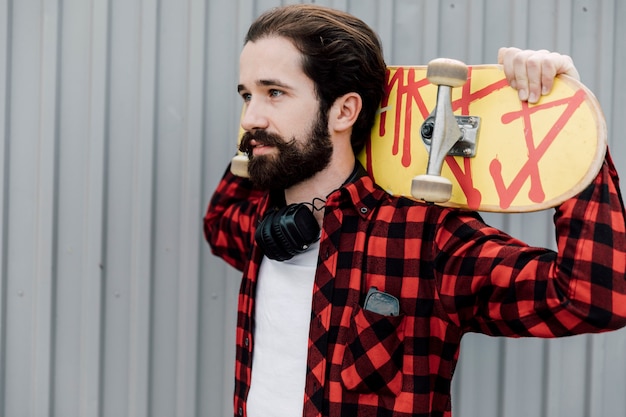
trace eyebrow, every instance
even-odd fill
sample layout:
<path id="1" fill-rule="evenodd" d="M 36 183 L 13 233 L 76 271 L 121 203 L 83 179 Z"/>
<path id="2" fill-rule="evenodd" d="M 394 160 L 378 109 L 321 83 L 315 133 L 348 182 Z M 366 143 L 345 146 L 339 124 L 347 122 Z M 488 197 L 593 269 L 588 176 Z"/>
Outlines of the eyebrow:
<path id="1" fill-rule="evenodd" d="M 286 89 L 292 89 L 289 85 L 285 84 L 278 80 L 274 79 L 262 79 L 255 82 L 256 86 L 274 86 Z M 238 84 L 237 89 L 238 92 L 242 92 L 241 91 L 246 89 L 244 85 L 242 84 Z"/>

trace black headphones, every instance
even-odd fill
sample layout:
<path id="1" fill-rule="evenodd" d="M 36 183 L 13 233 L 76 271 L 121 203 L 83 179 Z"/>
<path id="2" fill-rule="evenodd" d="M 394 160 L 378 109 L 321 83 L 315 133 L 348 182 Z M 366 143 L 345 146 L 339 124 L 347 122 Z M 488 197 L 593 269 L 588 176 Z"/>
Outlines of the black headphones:
<path id="1" fill-rule="evenodd" d="M 274 260 L 283 261 L 290 259 L 295 255 L 304 252 L 313 243 L 319 239 L 320 227 L 311 210 L 306 203 L 297 203 L 288 205 L 276 210 L 271 210 L 263 219 L 259 225 L 255 233 L 255 239 L 264 252 L 267 257 Z"/>
<path id="2" fill-rule="evenodd" d="M 312 212 L 314 208 L 312 203 L 300 203 L 284 205 L 284 193 L 281 191 L 272 196 L 275 201 L 282 201 L 283 207 L 271 210 L 263 218 L 255 233 L 255 240 L 262 249 L 267 257 L 274 260 L 283 261 L 290 259 L 294 256 L 307 250 L 310 245 L 318 240 L 320 236 L 320 227 Z M 367 173 L 357 160 L 354 170 L 344 183 L 344 185 L 354 181 Z"/>

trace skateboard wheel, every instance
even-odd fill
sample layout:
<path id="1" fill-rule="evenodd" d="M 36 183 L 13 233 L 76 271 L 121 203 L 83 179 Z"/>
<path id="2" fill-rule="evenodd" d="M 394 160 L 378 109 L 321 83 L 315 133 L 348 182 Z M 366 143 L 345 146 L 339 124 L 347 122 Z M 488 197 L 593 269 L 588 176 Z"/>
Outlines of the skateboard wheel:
<path id="1" fill-rule="evenodd" d="M 237 154 L 232 158 L 231 163 L 230 169 L 231 173 L 237 176 L 247 178 L 249 177 L 248 168 L 248 157 L 241 154 Z"/>
<path id="2" fill-rule="evenodd" d="M 453 87 L 458 87 L 463 85 L 467 81 L 468 71 L 466 64 L 457 60 L 445 58 L 438 58 L 429 62 L 427 69 L 427 78 L 432 84 L 439 85 L 443 85 Z"/>
<path id="3" fill-rule="evenodd" d="M 411 194 L 414 198 L 428 202 L 439 203 L 447 202 L 452 197 L 452 183 L 447 179 L 443 177 L 435 175 L 424 174 L 414 177 L 412 181 Z"/>

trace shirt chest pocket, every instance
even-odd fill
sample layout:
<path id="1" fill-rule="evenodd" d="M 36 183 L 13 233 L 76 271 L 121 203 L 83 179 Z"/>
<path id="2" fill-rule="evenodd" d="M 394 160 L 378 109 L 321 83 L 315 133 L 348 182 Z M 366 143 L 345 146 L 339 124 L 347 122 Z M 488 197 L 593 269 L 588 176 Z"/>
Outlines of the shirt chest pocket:
<path id="1" fill-rule="evenodd" d="M 347 390 L 360 393 L 376 393 L 380 395 L 398 395 L 402 387 L 402 370 L 405 315 L 387 316 L 368 311 L 358 305 L 353 312 L 347 336 L 347 341 L 342 365 L 341 374 L 342 383 Z"/>

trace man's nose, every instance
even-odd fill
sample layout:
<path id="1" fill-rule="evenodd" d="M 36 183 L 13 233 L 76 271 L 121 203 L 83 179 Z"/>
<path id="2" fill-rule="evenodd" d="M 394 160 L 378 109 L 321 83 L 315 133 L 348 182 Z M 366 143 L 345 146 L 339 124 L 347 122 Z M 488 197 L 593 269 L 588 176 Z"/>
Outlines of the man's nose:
<path id="1" fill-rule="evenodd" d="M 268 119 L 263 109 L 262 104 L 257 101 L 251 100 L 246 105 L 243 111 L 243 115 L 241 121 L 241 126 L 245 131 L 249 131 L 263 129 L 267 129 L 268 125 Z"/>

